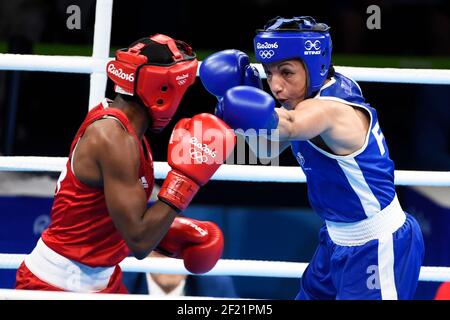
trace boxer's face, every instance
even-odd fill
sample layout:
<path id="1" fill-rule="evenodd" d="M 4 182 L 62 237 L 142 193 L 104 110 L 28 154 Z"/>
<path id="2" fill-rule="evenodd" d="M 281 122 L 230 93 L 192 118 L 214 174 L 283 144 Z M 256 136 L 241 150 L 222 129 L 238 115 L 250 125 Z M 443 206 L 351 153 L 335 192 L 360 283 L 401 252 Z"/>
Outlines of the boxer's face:
<path id="1" fill-rule="evenodd" d="M 276 99 L 286 108 L 290 110 L 295 108 L 297 104 L 305 99 L 307 83 L 306 71 L 302 62 L 297 59 L 292 59 L 263 65 L 267 76 L 267 80 L 271 90 Z"/>

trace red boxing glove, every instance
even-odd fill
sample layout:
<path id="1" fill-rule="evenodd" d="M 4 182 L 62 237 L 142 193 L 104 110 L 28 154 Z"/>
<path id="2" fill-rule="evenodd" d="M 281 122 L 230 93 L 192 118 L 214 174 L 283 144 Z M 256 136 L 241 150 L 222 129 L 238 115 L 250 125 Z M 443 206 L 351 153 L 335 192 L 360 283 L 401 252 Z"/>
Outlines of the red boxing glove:
<path id="1" fill-rule="evenodd" d="M 217 117 L 211 114 L 204 113 L 195 116 L 190 119 L 182 119 L 176 125 L 173 131 L 169 142 L 168 151 L 168 163 L 172 169 L 168 174 L 158 194 L 158 198 L 178 211 L 182 211 L 188 206 L 200 187 L 207 183 L 220 166 L 232 152 L 236 143 L 236 136 L 229 126 Z"/>
<path id="2" fill-rule="evenodd" d="M 197 274 L 205 273 L 211 270 L 216 264 L 222 255 L 224 243 L 223 235 L 219 227 L 214 223 L 207 221 L 200 221 L 183 217 L 176 217 L 170 228 L 155 250 L 167 256 L 184 260 L 184 265 L 189 272 Z"/>

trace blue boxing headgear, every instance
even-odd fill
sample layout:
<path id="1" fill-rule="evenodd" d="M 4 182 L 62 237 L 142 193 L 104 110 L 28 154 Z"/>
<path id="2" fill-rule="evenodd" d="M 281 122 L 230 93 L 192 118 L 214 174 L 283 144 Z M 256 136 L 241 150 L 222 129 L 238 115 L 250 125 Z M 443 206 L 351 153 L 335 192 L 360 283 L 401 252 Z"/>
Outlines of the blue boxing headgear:
<path id="1" fill-rule="evenodd" d="M 267 23 L 262 30 L 257 30 L 257 34 L 254 39 L 254 45 L 256 58 L 260 63 L 265 64 L 290 59 L 300 59 L 304 64 L 306 69 L 308 82 L 307 87 L 306 98 L 309 98 L 319 91 L 326 79 L 331 63 L 332 42 L 328 30 L 330 29 L 325 23 L 316 23 L 313 17 L 305 16 L 301 16 L 288 19 L 279 17 L 274 18 Z"/>

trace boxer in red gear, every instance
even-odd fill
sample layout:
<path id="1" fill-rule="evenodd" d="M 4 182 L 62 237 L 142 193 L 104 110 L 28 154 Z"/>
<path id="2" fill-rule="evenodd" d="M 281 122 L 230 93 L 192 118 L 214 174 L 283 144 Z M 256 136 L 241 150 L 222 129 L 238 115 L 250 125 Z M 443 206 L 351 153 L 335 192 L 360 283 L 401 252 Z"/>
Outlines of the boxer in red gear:
<path id="1" fill-rule="evenodd" d="M 195 82 L 197 67 L 197 60 L 189 45 L 160 34 L 135 41 L 129 48 L 118 50 L 115 60 L 108 63 L 107 70 L 108 77 L 114 82 L 117 95 L 113 101 L 105 100 L 89 112 L 72 142 L 67 163 L 58 180 L 51 215 L 51 223 L 43 233 L 32 253 L 28 255 L 17 271 L 16 289 L 114 293 L 127 293 L 118 264 L 132 252 L 137 259 L 143 259 L 161 243 L 161 249 L 168 242 L 167 253 L 175 257 L 185 259 L 186 267 L 192 272 L 207 272 L 220 257 L 223 240 L 219 229 L 208 223 L 193 220 L 176 228 L 178 213 L 186 208 L 200 186 L 205 184 L 232 151 L 235 143 L 235 136 L 221 120 L 211 115 L 198 115 L 190 119 L 181 120 L 183 132 L 193 136 L 188 139 L 171 139 L 181 150 L 194 151 L 205 161 L 198 163 L 189 157 L 180 162 L 174 152 L 169 153 L 168 158 L 173 167 L 172 173 L 168 175 L 159 196 L 163 201 L 157 200 L 154 205 L 147 209 L 147 203 L 154 185 L 152 153 L 144 134 L 148 129 L 157 132 L 163 129 L 171 119 L 188 87 Z M 222 144 L 214 143 L 209 135 L 201 130 L 191 131 L 185 129 L 191 125 L 213 131 L 215 135 L 212 139 L 221 140 Z M 193 225 L 213 236 L 196 238 L 191 230 Z M 194 138 L 208 149 L 197 151 Z M 210 161 L 210 149 L 221 161 Z M 192 261 L 198 256 L 202 256 L 202 260 Z M 179 130 L 175 130 L 173 137 L 177 135 Z"/>

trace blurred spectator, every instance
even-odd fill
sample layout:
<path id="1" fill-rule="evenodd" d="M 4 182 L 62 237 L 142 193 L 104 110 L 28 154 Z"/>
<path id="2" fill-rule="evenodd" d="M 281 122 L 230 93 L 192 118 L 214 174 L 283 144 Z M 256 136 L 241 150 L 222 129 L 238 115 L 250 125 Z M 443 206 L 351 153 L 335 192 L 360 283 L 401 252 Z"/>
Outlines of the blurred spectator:
<path id="1" fill-rule="evenodd" d="M 124 273 L 123 277 L 123 281 L 128 290 L 132 294 L 148 294 L 158 296 L 199 296 L 210 297 L 233 298 L 237 298 L 232 278 L 228 276 L 197 276 L 191 275 L 169 274 L 143 273 Z M 148 257 L 166 257 L 153 251 Z"/>

